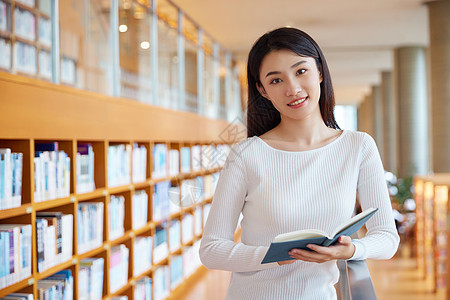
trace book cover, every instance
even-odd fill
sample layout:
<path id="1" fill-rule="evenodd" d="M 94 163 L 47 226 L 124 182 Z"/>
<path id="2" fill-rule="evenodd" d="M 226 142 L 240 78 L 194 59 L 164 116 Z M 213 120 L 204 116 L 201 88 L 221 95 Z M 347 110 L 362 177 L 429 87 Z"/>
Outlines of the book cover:
<path id="1" fill-rule="evenodd" d="M 330 237 L 323 231 L 311 229 L 312 230 L 301 230 L 278 235 L 271 244 L 261 264 L 289 260 L 293 260 L 288 253 L 292 249 L 310 249 L 305 246 L 311 244 L 314 244 L 324 246 L 330 246 L 337 242 L 338 238 L 343 235 L 350 236 L 361 228 L 373 215 L 379 208 L 370 208 L 353 217 L 348 221 L 340 225 Z"/>

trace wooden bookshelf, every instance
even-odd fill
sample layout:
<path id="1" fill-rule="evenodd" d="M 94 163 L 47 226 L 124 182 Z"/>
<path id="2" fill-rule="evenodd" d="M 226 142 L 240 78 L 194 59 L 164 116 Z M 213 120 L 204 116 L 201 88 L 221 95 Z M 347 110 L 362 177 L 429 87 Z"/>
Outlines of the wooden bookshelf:
<path id="1" fill-rule="evenodd" d="M 414 179 L 414 196 L 416 203 L 416 234 L 417 266 L 423 275 L 423 279 L 432 287 L 435 292 L 443 289 L 447 290 L 447 299 L 450 299 L 450 289 L 448 285 L 450 279 L 448 270 L 450 262 L 448 258 L 448 254 L 450 250 L 448 243 L 450 236 L 450 224 L 448 219 L 450 212 L 449 192 L 450 186 L 450 174 L 441 173 L 428 176 L 416 176 Z"/>
<path id="2" fill-rule="evenodd" d="M 185 180 L 194 179 L 198 176 L 206 176 L 219 172 L 221 168 L 216 166 L 206 169 L 156 179 L 152 177 L 153 163 L 152 150 L 155 143 L 165 142 L 170 150 L 188 146 L 230 144 L 237 141 L 221 139 L 220 135 L 230 124 L 221 120 L 213 120 L 187 112 L 169 110 L 119 98 L 115 98 L 57 85 L 31 78 L 0 72 L 0 81 L 2 116 L 0 120 L 0 148 L 10 148 L 14 151 L 23 153 L 23 172 L 22 203 L 21 207 L 0 211 L 0 224 L 32 224 L 32 276 L 0 290 L 0 297 L 16 292 L 31 292 L 38 300 L 38 281 L 63 269 L 70 269 L 74 278 L 74 298 L 78 299 L 78 289 L 80 261 L 92 257 L 104 258 L 103 299 L 109 299 L 116 295 L 127 295 L 129 300 L 133 300 L 134 289 L 138 280 L 145 276 L 152 278 L 157 267 L 170 264 L 172 255 L 181 255 L 201 238 L 192 227 L 193 237 L 188 243 L 180 243 L 181 247 L 157 264 L 140 274 L 133 274 L 133 249 L 136 236 L 155 236 L 155 227 L 173 219 L 183 220 L 184 214 L 192 214 L 195 223 L 195 209 L 200 206 L 202 227 L 206 216 L 203 208 L 211 202 L 211 198 L 204 198 L 188 207 L 180 207 L 180 212 L 158 222 L 153 221 L 152 198 L 155 185 L 163 181 L 171 181 L 180 184 Z M 39 202 L 34 201 L 34 150 L 37 142 L 57 142 L 70 158 L 70 193 L 67 197 Z M 38 272 L 37 259 L 36 224 L 36 214 L 40 211 L 62 212 L 73 215 L 73 249 L 71 258 L 42 272 Z M 133 145 L 135 142 L 147 148 L 146 177 L 144 181 L 112 187 L 108 185 L 107 166 L 109 145 L 121 143 Z M 100 246 L 82 253 L 77 248 L 77 220 L 78 208 L 81 203 L 100 202 L 104 203 L 103 226 L 103 239 Z M 95 179 L 96 189 L 86 193 L 77 193 L 76 164 L 77 143 L 89 143 L 93 145 L 95 156 Z M 123 243 L 129 250 L 128 280 L 125 285 L 112 292 L 109 283 L 109 263 L 111 248 Z M 124 235 L 109 240 L 108 211 L 107 206 L 111 195 L 125 195 L 125 214 Z M 139 190 L 145 190 L 148 195 L 148 205 L 147 222 L 140 228 L 132 228 L 132 196 Z M 170 291 L 168 299 L 176 299 L 176 291 L 182 291 L 189 287 L 189 283 L 203 272 L 201 268 L 185 282 Z"/>

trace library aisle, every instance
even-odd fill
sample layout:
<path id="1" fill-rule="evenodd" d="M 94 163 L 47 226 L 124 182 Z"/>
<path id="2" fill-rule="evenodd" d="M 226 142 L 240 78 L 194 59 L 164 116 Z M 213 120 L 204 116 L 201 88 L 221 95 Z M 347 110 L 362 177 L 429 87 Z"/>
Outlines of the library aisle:
<path id="1" fill-rule="evenodd" d="M 378 299 L 381 300 L 445 300 L 444 290 L 438 293 L 433 293 L 430 285 L 423 281 L 415 265 L 415 259 L 400 255 L 388 261 L 368 261 L 369 268 Z M 224 299 L 230 276 L 228 272 L 215 270 L 208 270 L 203 277 L 198 280 L 186 294 L 177 300 L 183 300 Z"/>

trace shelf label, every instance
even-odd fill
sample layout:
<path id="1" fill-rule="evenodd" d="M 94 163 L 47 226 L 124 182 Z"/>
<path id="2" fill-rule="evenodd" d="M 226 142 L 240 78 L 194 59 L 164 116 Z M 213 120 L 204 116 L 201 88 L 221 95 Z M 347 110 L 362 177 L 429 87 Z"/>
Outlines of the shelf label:
<path id="1" fill-rule="evenodd" d="M 108 196 L 108 191 L 107 190 L 103 190 L 103 196 Z"/>
<path id="2" fill-rule="evenodd" d="M 135 286 L 136 285 L 136 281 L 133 279 L 131 280 L 130 281 L 130 285 Z"/>
<path id="3" fill-rule="evenodd" d="M 129 187 L 130 190 L 133 191 L 134 191 L 135 187 L 134 189 L 134 185 L 130 184 Z"/>
<path id="4" fill-rule="evenodd" d="M 70 200 L 73 204 L 74 202 L 75 204 L 76 198 L 75 196 L 71 196 L 70 199 Z"/>
<path id="5" fill-rule="evenodd" d="M 28 281 L 28 286 L 30 286 L 34 284 L 34 278 L 30 278 Z"/>
<path id="6" fill-rule="evenodd" d="M 109 245 L 107 244 L 104 245 L 104 250 L 108 250 L 109 249 Z"/>
<path id="7" fill-rule="evenodd" d="M 129 235 L 130 239 L 131 238 L 135 237 L 135 233 L 134 232 L 130 232 Z"/>
<path id="8" fill-rule="evenodd" d="M 74 265 L 77 264 L 78 261 L 77 258 L 74 258 L 72 261 L 73 266 Z"/>
<path id="9" fill-rule="evenodd" d="M 28 214 L 32 213 L 32 207 L 27 207 L 26 210 L 27 215 Z"/>
<path id="10" fill-rule="evenodd" d="M 149 180 L 148 183 L 150 185 L 154 185 L 154 181 L 153 180 Z"/>

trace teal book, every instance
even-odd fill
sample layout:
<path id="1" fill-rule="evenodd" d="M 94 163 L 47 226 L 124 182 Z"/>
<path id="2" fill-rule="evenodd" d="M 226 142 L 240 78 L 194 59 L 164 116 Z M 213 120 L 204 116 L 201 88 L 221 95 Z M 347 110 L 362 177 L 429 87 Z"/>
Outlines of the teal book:
<path id="1" fill-rule="evenodd" d="M 358 231 L 378 210 L 378 208 L 369 208 L 353 217 L 336 228 L 333 234 L 329 237 L 327 233 L 320 230 L 313 229 L 309 229 L 290 232 L 277 235 L 271 244 L 261 264 L 289 260 L 293 260 L 288 253 L 291 249 L 310 249 L 305 246 L 309 244 L 314 244 L 322 246 L 330 246 L 337 242 L 340 236 L 349 236 Z"/>

